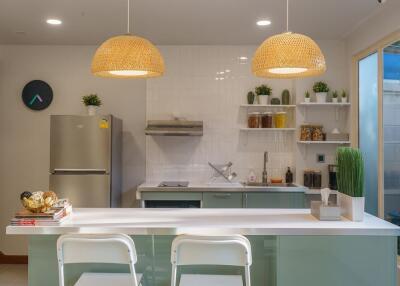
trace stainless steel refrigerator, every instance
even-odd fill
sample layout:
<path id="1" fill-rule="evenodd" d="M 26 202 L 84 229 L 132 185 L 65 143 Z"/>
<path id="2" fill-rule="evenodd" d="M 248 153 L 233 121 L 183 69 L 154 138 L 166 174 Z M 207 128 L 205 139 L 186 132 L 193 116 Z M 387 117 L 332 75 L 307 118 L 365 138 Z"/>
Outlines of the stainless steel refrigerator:
<path id="1" fill-rule="evenodd" d="M 73 207 L 121 207 L 121 190 L 122 186 L 121 177 L 122 121 L 112 115 L 98 116 L 56 115 L 51 115 L 50 120 L 50 177 L 49 182 L 50 190 L 55 191 L 59 198 L 68 198 L 72 203 Z"/>

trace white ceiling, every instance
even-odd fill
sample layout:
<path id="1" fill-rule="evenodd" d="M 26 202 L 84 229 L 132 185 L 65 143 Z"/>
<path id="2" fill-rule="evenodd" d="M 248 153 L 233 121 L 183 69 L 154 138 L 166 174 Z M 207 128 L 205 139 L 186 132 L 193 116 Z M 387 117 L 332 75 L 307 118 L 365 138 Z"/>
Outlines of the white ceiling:
<path id="1" fill-rule="evenodd" d="M 131 0 L 131 26 L 135 34 L 143 36 L 157 44 L 166 45 L 217 45 L 258 44 L 268 36 L 285 30 L 286 13 L 284 0 Z M 126 27 L 127 0 L 0 0 L 0 44 L 99 44 L 110 36 L 125 33 Z M 306 34 L 317 39 L 340 39 L 360 23 L 378 10 L 377 0 L 290 0 L 290 27 L 292 31 Z M 261 28 L 255 25 L 256 20 L 266 18 L 272 21 L 272 26 Z M 64 23 L 60 26 L 50 26 L 44 22 L 48 18 L 60 18 Z"/>

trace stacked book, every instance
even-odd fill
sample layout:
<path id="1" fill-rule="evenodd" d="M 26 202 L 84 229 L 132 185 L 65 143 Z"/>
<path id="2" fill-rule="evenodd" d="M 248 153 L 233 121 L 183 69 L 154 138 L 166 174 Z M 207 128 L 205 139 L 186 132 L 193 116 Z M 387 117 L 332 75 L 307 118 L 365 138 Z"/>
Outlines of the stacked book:
<path id="1" fill-rule="evenodd" d="M 57 226 L 59 225 L 68 218 L 72 211 L 72 207 L 69 203 L 61 207 L 55 207 L 46 212 L 42 213 L 33 213 L 27 210 L 22 210 L 16 213 L 14 218 L 11 221 L 11 225 L 16 226 Z"/>

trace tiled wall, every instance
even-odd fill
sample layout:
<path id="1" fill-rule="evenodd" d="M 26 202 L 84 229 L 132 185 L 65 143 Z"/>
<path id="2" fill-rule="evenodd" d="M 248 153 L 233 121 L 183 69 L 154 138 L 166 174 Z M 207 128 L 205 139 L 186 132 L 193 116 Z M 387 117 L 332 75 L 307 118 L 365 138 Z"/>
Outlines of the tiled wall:
<path id="1" fill-rule="evenodd" d="M 174 116 L 183 117 L 192 120 L 204 120 L 204 135 L 200 137 L 158 137 L 146 136 L 147 181 L 174 180 L 187 180 L 201 182 L 207 181 L 213 172 L 206 162 L 221 163 L 233 161 L 233 170 L 238 173 L 239 179 L 244 180 L 247 176 L 250 168 L 254 168 L 258 176 L 261 176 L 264 151 L 270 151 L 268 170 L 269 176 L 283 176 L 287 166 L 293 166 L 294 132 L 270 132 L 248 133 L 239 129 L 247 125 L 247 109 L 239 105 L 246 103 L 246 93 L 260 83 L 268 83 L 273 89 L 273 96 L 279 97 L 284 88 L 293 90 L 293 82 L 289 80 L 265 80 L 254 77 L 251 73 L 251 66 L 250 61 L 255 50 L 256 46 L 161 46 L 160 48 L 166 62 L 167 70 L 165 76 L 147 81 L 147 119 L 170 119 Z M 241 60 L 240 57 L 246 57 L 250 60 Z"/>

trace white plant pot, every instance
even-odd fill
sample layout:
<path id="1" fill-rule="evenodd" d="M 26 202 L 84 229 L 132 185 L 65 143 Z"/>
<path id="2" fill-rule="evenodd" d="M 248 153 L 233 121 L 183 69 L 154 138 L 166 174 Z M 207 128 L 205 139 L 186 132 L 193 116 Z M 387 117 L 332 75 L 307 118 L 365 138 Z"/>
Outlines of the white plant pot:
<path id="1" fill-rule="evenodd" d="M 96 115 L 98 107 L 96 106 L 91 105 L 87 106 L 88 115 L 91 116 L 92 116 Z"/>
<path id="2" fill-rule="evenodd" d="M 327 96 L 327 92 L 318 92 L 320 93 L 316 93 L 316 97 L 317 103 L 325 103 L 326 101 Z"/>
<path id="3" fill-rule="evenodd" d="M 353 221 L 363 221 L 364 216 L 365 202 L 365 198 L 363 197 L 352 197 L 342 193 L 338 192 L 338 204 L 340 205 L 342 212 L 342 216 L 343 216 Z"/>
<path id="4" fill-rule="evenodd" d="M 348 101 L 348 97 L 344 97 L 346 98 L 341 98 L 341 102 L 343 103 L 347 103 Z"/>
<path id="5" fill-rule="evenodd" d="M 269 96 L 265 95 L 260 95 L 258 96 L 259 100 L 259 104 L 263 105 L 267 105 L 268 103 Z"/>
<path id="6" fill-rule="evenodd" d="M 304 98 L 304 102 L 306 103 L 310 103 L 310 101 L 311 103 L 310 98 Z"/>
<path id="7" fill-rule="evenodd" d="M 338 102 L 338 98 L 332 98 L 332 103 L 337 103 Z"/>

